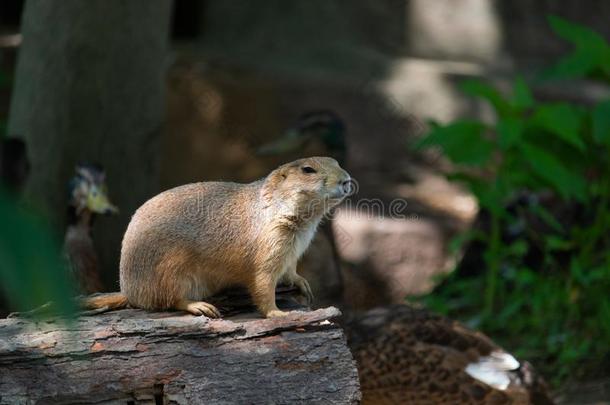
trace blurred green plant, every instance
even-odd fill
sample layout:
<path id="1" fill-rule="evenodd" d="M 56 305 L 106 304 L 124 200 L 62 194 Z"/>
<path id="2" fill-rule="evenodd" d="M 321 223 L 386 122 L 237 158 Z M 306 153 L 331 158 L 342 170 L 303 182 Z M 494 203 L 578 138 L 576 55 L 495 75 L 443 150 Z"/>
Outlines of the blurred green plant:
<path id="1" fill-rule="evenodd" d="M 417 143 L 416 148 L 440 148 L 455 167 L 449 177 L 466 185 L 490 220 L 486 230 L 476 229 L 460 237 L 453 245 L 458 248 L 477 241 L 482 247 L 485 266 L 484 277 L 463 278 L 455 271 L 445 282 L 442 291 L 422 299 L 434 309 L 462 319 L 492 335 L 546 370 L 556 384 L 567 377 L 576 378 L 610 363 L 610 239 L 610 99 L 591 107 L 567 102 L 543 102 L 536 100 L 524 78 L 516 78 L 508 96 L 482 81 L 466 81 L 461 86 L 465 94 L 489 101 L 497 117 L 492 125 L 476 120 L 459 120 L 446 125 L 431 123 L 431 131 Z M 572 44 L 575 49 L 540 76 L 546 80 L 585 78 L 610 84 L 610 46 L 604 38 L 590 29 L 553 16 L 548 19 L 554 32 Z M 525 224 L 524 232 L 517 238 L 506 238 L 504 230 Z M 528 204 L 508 211 L 509 205 L 523 194 L 530 196 Z M 561 217 L 567 209 L 575 219 Z M 528 260 L 535 251 L 541 260 Z"/>
<path id="2" fill-rule="evenodd" d="M 72 280 L 58 243 L 50 228 L 43 219 L 24 207 L 10 192 L 3 190 L 0 184 L 0 290 L 7 299 L 11 309 L 19 311 L 29 311 L 52 301 L 54 305 L 46 311 L 34 312 L 35 317 L 58 313 L 71 319 L 76 312 L 75 302 L 72 297 L 76 294 Z M 0 89 L 11 88 L 13 81 L 13 75 L 0 69 Z M 0 141 L 6 137 L 7 125 L 6 120 L 0 115 Z"/>
<path id="3" fill-rule="evenodd" d="M 42 305 L 50 301 L 54 302 L 53 311 L 63 315 L 72 316 L 75 312 L 74 291 L 65 262 L 62 258 L 61 251 L 57 242 L 46 223 L 40 218 L 25 209 L 8 193 L 0 190 L 0 288 L 7 298 L 12 307 L 20 311 L 26 311 Z"/>

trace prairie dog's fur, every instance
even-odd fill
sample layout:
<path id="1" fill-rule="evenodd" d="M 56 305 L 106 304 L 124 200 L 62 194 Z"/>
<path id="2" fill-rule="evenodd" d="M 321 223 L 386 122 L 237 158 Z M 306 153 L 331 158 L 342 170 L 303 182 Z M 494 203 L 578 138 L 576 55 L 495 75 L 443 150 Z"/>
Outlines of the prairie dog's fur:
<path id="1" fill-rule="evenodd" d="M 122 244 L 120 267 L 121 292 L 131 306 L 147 309 L 180 309 L 198 315 L 219 316 L 218 310 L 202 300 L 229 286 L 246 286 L 259 310 L 265 317 L 285 315 L 275 307 L 275 288 L 280 278 L 295 285 L 311 299 L 311 290 L 307 281 L 296 273 L 297 260 L 310 244 L 322 216 L 350 192 L 350 177 L 333 158 L 315 157 L 298 160 L 281 166 L 263 179 L 249 184 L 218 182 L 206 182 L 184 185 L 164 192 L 152 198 L 137 210 L 127 228 Z"/>

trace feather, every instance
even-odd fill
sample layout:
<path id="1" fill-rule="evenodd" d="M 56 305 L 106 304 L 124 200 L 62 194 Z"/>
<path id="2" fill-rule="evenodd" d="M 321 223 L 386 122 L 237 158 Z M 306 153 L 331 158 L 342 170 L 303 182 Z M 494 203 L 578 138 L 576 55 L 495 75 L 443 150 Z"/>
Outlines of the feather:
<path id="1" fill-rule="evenodd" d="M 481 357 L 478 361 L 467 365 L 465 372 L 472 377 L 494 388 L 501 390 L 506 390 L 511 381 L 509 372 L 516 370 L 520 367 L 520 363 L 511 355 L 507 353 L 499 351 L 495 351 L 488 356 Z"/>

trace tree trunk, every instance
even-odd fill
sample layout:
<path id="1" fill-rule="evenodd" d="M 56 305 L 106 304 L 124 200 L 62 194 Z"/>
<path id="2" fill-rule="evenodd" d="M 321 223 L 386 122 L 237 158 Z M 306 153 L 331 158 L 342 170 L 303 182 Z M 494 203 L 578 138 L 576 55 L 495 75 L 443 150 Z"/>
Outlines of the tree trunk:
<path id="1" fill-rule="evenodd" d="M 63 225 L 67 202 L 66 183 L 73 174 L 75 164 L 80 161 L 99 162 L 106 167 L 110 198 L 121 208 L 120 218 L 103 218 L 96 225 L 94 239 L 101 257 L 106 280 L 116 284 L 120 241 L 128 220 L 135 209 L 157 191 L 157 143 L 164 120 L 164 85 L 171 0 L 87 0 L 27 0 L 22 22 L 23 43 L 19 53 L 9 124 L 9 133 L 26 139 L 33 170 L 25 192 L 56 225 Z"/>
<path id="2" fill-rule="evenodd" d="M 34 323 L 20 318 L 0 320 L 0 404 L 53 403 L 193 404 L 316 403 L 357 403 L 360 398 L 357 370 L 341 329 L 327 319 L 340 315 L 333 307 L 309 312 L 293 312 L 284 318 L 262 319 L 257 314 L 240 312 L 228 319 L 214 320 L 175 312 L 153 313 L 131 309 L 80 318 L 72 324 L 50 321 Z"/>

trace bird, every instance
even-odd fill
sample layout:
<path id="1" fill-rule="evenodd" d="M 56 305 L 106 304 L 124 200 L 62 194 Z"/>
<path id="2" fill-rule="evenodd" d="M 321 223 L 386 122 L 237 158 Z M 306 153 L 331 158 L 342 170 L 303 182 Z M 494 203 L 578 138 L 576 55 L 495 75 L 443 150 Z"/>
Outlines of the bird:
<path id="1" fill-rule="evenodd" d="M 293 125 L 286 130 L 283 135 L 274 141 L 264 144 L 257 149 L 257 154 L 261 156 L 269 155 L 288 154 L 301 151 L 309 147 L 316 148 L 323 148 L 323 156 L 329 156 L 335 159 L 341 167 L 345 166 L 347 159 L 346 132 L 346 126 L 342 119 L 333 111 L 329 109 L 322 109 L 318 110 L 313 110 L 302 114 Z"/>
<path id="2" fill-rule="evenodd" d="M 100 276 L 100 269 L 98 256 L 94 246 L 91 233 L 93 224 L 97 215 L 112 215 L 118 213 L 118 208 L 110 202 L 107 193 L 107 188 L 105 178 L 105 171 L 101 165 L 89 163 L 78 163 L 75 168 L 75 174 L 70 180 L 68 184 L 69 199 L 67 212 L 68 224 L 64 237 L 63 249 L 76 285 L 80 293 L 89 294 L 103 291 L 103 286 Z"/>
<path id="3" fill-rule="evenodd" d="M 359 313 L 354 312 L 345 314 L 340 323 L 346 335 L 348 345 L 356 361 L 359 374 L 363 404 L 521 404 L 553 404 L 552 400 L 545 382 L 527 362 L 518 360 L 482 333 L 472 330 L 457 322 L 424 309 L 405 304 L 396 304 Z"/>

